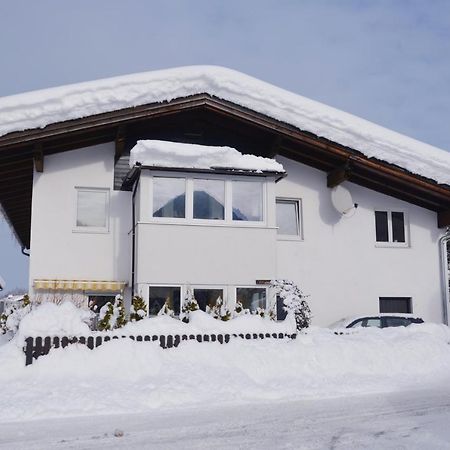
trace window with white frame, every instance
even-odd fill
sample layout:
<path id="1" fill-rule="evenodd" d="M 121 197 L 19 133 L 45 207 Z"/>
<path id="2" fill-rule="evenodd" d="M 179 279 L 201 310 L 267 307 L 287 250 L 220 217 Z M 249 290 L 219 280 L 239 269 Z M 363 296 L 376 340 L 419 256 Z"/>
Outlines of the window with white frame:
<path id="1" fill-rule="evenodd" d="M 83 188 L 76 188 L 76 214 L 75 225 L 78 230 L 93 231 L 108 231 L 109 223 L 109 189 Z"/>
<path id="2" fill-rule="evenodd" d="M 193 219 L 225 220 L 225 181 L 218 179 L 194 179 L 193 206 Z"/>
<path id="3" fill-rule="evenodd" d="M 407 223 L 405 213 L 401 211 L 381 210 L 375 210 L 375 220 L 376 242 L 383 244 L 392 244 L 407 245 Z"/>
<path id="4" fill-rule="evenodd" d="M 181 300 L 181 286 L 149 286 L 149 297 L 148 312 L 149 316 L 155 316 L 158 314 L 165 304 L 178 316 L 180 314 Z"/>
<path id="5" fill-rule="evenodd" d="M 223 300 L 224 298 L 224 293 L 223 289 L 211 288 L 194 288 L 193 291 L 194 296 L 199 306 L 200 310 L 205 311 L 205 312 L 216 305 L 219 298 Z"/>
<path id="6" fill-rule="evenodd" d="M 242 223 L 250 226 L 259 224 L 265 220 L 265 182 L 256 177 L 232 177 L 225 178 L 219 175 L 201 176 L 173 176 L 165 175 L 153 175 L 151 179 L 152 193 L 152 209 L 151 214 L 156 220 L 169 219 L 192 221 L 196 223 L 201 223 L 206 221 L 210 223 Z"/>
<path id="7" fill-rule="evenodd" d="M 153 177 L 153 217 L 184 218 L 186 209 L 186 178 L 164 177 Z"/>
<path id="8" fill-rule="evenodd" d="M 266 309 L 267 303 L 267 292 L 266 288 L 248 287 L 237 287 L 236 290 L 236 302 L 240 302 L 243 306 L 243 308 L 248 310 L 252 313 L 256 312 L 258 308 Z"/>
<path id="9" fill-rule="evenodd" d="M 245 181 L 232 181 L 232 219 L 235 221 L 263 221 L 263 182 Z"/>
<path id="10" fill-rule="evenodd" d="M 301 221 L 301 200 L 292 199 L 276 198 L 276 217 L 279 237 L 298 238 L 302 238 Z"/>

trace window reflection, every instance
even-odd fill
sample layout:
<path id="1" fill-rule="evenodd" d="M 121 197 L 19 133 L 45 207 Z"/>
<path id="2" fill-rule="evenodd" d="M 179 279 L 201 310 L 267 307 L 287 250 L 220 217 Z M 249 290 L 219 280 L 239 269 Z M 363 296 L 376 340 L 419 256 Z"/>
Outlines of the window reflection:
<path id="1" fill-rule="evenodd" d="M 261 182 L 239 181 L 233 181 L 232 186 L 232 219 L 238 221 L 263 221 L 263 198 L 262 191 L 263 185 Z"/>
<path id="2" fill-rule="evenodd" d="M 185 178 L 154 177 L 153 182 L 153 217 L 161 217 L 184 218 L 185 214 L 186 183 Z"/>
<path id="3" fill-rule="evenodd" d="M 203 179 L 194 179 L 194 194 L 193 217 L 197 219 L 202 219 L 223 220 L 224 218 L 225 192 L 225 182 L 221 180 Z"/>

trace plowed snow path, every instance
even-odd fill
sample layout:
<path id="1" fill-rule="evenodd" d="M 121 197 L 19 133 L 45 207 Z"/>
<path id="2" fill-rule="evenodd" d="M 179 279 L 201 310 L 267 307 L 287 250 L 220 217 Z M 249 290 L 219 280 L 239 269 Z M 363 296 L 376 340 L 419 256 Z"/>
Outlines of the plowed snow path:
<path id="1" fill-rule="evenodd" d="M 82 417 L 0 424 L 0 449 L 50 450 L 55 449 L 233 449 L 368 449 L 450 449 L 450 385 L 439 389 L 322 400 L 310 400 L 302 402 L 261 404 L 157 411 L 146 414 Z M 116 430 L 123 432 L 123 436 L 113 436 Z"/>

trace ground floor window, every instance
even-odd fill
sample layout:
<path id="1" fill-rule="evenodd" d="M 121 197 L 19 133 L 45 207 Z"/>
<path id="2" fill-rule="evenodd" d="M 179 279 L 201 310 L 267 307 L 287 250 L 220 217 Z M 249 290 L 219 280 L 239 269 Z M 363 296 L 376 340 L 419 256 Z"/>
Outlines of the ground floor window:
<path id="1" fill-rule="evenodd" d="M 236 289 L 236 301 L 242 303 L 244 309 L 248 309 L 251 312 L 256 312 L 258 308 L 266 309 L 266 303 L 267 297 L 265 288 L 241 287 Z"/>
<path id="2" fill-rule="evenodd" d="M 94 312 L 98 314 L 99 313 L 101 308 L 110 302 L 114 302 L 116 296 L 115 294 L 103 295 L 93 294 L 95 295 L 88 295 L 88 307 Z"/>
<path id="3" fill-rule="evenodd" d="M 172 309 L 177 317 L 180 313 L 181 297 L 181 288 L 177 286 L 151 286 L 149 289 L 149 304 L 148 306 L 149 316 L 156 316 L 165 304 L 166 302 L 170 309 Z"/>
<path id="4" fill-rule="evenodd" d="M 276 317 L 278 321 L 280 321 L 285 320 L 285 319 L 287 315 L 287 311 L 285 310 L 284 299 L 279 296 L 277 296 L 276 303 Z"/>
<path id="5" fill-rule="evenodd" d="M 223 301 L 224 293 L 223 289 L 201 288 L 194 288 L 194 296 L 198 303 L 199 307 L 202 311 L 206 311 L 207 307 L 211 308 L 216 305 L 218 299 L 221 298 Z"/>
<path id="6" fill-rule="evenodd" d="M 412 302 L 410 297 L 379 297 L 379 303 L 380 313 L 412 313 Z"/>

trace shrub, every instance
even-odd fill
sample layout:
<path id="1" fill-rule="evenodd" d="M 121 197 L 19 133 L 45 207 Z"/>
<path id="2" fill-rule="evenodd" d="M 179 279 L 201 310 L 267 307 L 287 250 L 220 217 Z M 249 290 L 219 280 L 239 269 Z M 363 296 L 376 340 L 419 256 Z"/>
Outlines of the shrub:
<path id="1" fill-rule="evenodd" d="M 286 280 L 273 280 L 271 283 L 271 287 L 275 290 L 276 294 L 283 299 L 284 310 L 294 315 L 296 323 L 296 327 L 299 332 L 301 329 L 309 327 L 311 319 L 311 311 L 308 304 L 305 299 L 306 297 L 298 287 L 292 281 Z"/>
<path id="2" fill-rule="evenodd" d="M 206 312 L 212 315 L 215 319 L 219 319 L 223 321 L 227 321 L 231 319 L 232 317 L 231 312 L 228 308 L 224 303 L 223 299 L 220 296 L 217 300 L 215 305 L 211 307 L 207 307 L 207 311 Z"/>
<path id="3" fill-rule="evenodd" d="M 188 323 L 189 321 L 189 314 L 194 311 L 199 310 L 199 306 L 191 290 L 192 289 L 188 289 L 183 304 L 180 316 L 180 319 L 184 322 Z"/>
<path id="4" fill-rule="evenodd" d="M 106 304 L 100 309 L 99 318 L 98 329 L 101 331 L 109 331 L 113 329 L 121 328 L 127 323 L 126 319 L 125 310 L 123 302 L 123 298 L 119 293 L 113 301 Z"/>
<path id="5" fill-rule="evenodd" d="M 19 327 L 20 322 L 24 316 L 30 312 L 32 307 L 28 294 L 25 294 L 22 299 L 15 302 L 8 306 L 4 313 L 0 315 L 0 334 L 4 334 L 8 332 L 16 333 Z"/>
<path id="6" fill-rule="evenodd" d="M 147 315 L 147 306 L 142 297 L 140 296 L 135 296 L 132 298 L 132 302 L 130 310 L 130 320 L 131 322 L 135 322 L 144 319 Z"/>

